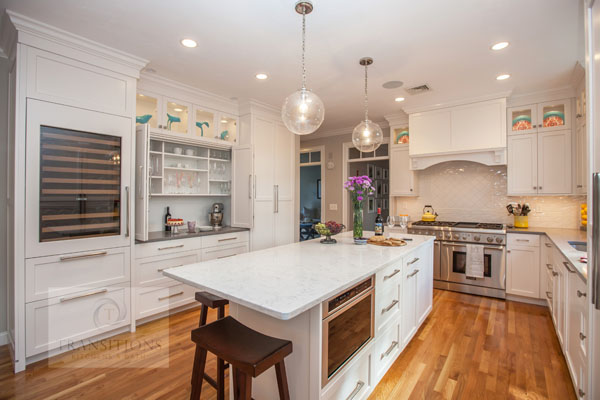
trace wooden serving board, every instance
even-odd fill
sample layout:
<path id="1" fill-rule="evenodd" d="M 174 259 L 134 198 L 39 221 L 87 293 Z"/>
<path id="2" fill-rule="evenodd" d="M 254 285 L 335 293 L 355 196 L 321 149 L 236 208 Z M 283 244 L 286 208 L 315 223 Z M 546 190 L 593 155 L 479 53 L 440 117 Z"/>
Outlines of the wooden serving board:
<path id="1" fill-rule="evenodd" d="M 377 246 L 394 247 L 399 247 L 407 245 L 407 242 L 403 240 L 394 238 L 385 238 L 381 236 L 374 236 L 368 239 L 368 244 L 377 245 Z"/>

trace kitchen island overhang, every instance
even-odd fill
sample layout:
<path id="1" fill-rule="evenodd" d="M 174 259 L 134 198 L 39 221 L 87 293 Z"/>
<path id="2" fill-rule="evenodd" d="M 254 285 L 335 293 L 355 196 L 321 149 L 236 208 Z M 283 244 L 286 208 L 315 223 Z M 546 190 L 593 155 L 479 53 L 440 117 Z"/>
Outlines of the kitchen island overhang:
<path id="1" fill-rule="evenodd" d="M 370 392 L 422 323 L 431 310 L 433 285 L 433 237 L 401 234 L 390 234 L 394 237 L 410 239 L 404 247 L 360 246 L 354 244 L 351 231 L 337 236 L 338 244 L 329 246 L 323 245 L 317 240 L 291 244 L 216 260 L 168 269 L 163 272 L 166 276 L 228 299 L 230 303 L 230 315 L 251 328 L 268 335 L 287 339 L 293 342 L 294 352 L 285 359 L 292 398 L 297 399 L 337 398 L 347 392 L 346 397 L 356 391 L 355 399 L 363 398 Z M 328 378 L 323 372 L 324 361 L 323 351 L 332 348 L 323 336 L 324 318 L 322 303 L 373 277 L 374 295 L 371 299 L 372 336 Z M 253 398 L 278 399 L 275 371 L 268 371 L 253 381 Z M 350 322 L 360 327 L 359 319 Z M 372 355 L 384 347 L 380 354 Z M 363 291 L 355 294 L 364 296 Z"/>

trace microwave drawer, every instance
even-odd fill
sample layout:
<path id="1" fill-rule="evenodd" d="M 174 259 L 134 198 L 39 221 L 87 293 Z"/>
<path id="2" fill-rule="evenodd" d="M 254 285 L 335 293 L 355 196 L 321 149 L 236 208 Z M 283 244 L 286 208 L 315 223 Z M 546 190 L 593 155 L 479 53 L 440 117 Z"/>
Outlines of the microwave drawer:
<path id="1" fill-rule="evenodd" d="M 57 256 L 51 256 L 28 259 L 26 261 L 25 283 L 26 289 L 26 301 L 30 302 L 78 292 L 89 288 L 111 285 L 130 280 L 130 249 L 127 247 L 74 253 Z"/>

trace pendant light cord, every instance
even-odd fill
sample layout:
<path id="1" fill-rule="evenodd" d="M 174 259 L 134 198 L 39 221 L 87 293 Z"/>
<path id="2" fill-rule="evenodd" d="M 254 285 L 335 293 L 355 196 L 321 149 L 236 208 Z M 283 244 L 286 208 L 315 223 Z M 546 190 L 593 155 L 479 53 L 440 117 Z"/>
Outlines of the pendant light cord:
<path id="1" fill-rule="evenodd" d="M 304 5 L 302 8 L 302 64 L 302 89 L 306 89 L 306 78 L 305 57 L 305 43 L 306 21 L 306 11 Z"/>
<path id="2" fill-rule="evenodd" d="M 368 121 L 368 83 L 367 85 L 368 79 L 367 70 L 368 66 L 369 65 L 365 64 L 365 97 L 364 101 L 365 107 L 365 121 Z"/>

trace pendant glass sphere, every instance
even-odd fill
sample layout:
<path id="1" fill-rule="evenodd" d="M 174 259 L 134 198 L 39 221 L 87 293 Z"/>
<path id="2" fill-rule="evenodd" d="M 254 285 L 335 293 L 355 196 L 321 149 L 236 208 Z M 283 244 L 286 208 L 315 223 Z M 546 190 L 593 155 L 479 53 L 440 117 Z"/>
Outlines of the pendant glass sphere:
<path id="1" fill-rule="evenodd" d="M 362 152 L 373 152 L 380 146 L 383 141 L 383 132 L 379 125 L 369 120 L 364 120 L 354 128 L 352 136 L 352 141 L 355 148 Z"/>
<path id="2" fill-rule="evenodd" d="M 324 107 L 323 103 L 319 97 L 308 89 L 303 88 L 288 96 L 283 103 L 281 115 L 284 123 L 288 130 L 299 135 L 306 135 L 315 132 L 321 125 L 324 119 Z"/>

